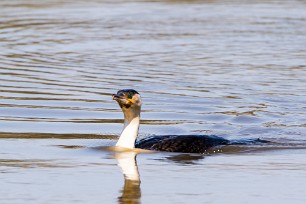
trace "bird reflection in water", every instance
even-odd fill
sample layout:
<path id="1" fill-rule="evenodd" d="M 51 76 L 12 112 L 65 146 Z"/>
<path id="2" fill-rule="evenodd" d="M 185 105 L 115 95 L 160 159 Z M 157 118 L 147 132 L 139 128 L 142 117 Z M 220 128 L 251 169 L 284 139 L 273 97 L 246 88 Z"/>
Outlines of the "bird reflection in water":
<path id="1" fill-rule="evenodd" d="M 122 172 L 124 176 L 124 185 L 123 187 L 121 196 L 118 197 L 118 203 L 123 204 L 137 204 L 141 203 L 140 200 L 141 196 L 140 179 L 139 173 L 136 160 L 137 152 L 133 152 L 132 151 L 128 152 L 115 152 L 115 157 Z"/>
<path id="2" fill-rule="evenodd" d="M 119 167 L 120 167 L 124 177 L 124 185 L 121 191 L 121 195 L 118 198 L 118 204 L 141 204 L 141 196 L 140 177 L 138 169 L 136 157 L 139 152 L 133 151 L 115 151 L 114 155 Z M 178 163 L 185 165 L 188 164 L 194 164 L 193 161 L 204 159 L 204 155 L 196 154 L 175 154 L 168 157 L 165 157 L 165 159 Z"/>

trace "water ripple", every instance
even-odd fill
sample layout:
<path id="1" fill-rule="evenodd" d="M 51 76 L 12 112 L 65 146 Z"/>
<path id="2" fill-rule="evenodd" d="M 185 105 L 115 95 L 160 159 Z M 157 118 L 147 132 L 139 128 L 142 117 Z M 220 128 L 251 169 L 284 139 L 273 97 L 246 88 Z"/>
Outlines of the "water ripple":
<path id="1" fill-rule="evenodd" d="M 0 120 L 1 132 L 64 133 L 84 134 L 88 130 L 97 134 L 120 133 L 121 129 L 122 116 L 118 107 L 111 99 L 111 94 L 122 88 L 133 88 L 141 92 L 144 102 L 142 120 L 141 135 L 168 134 L 208 133 L 222 135 L 228 137 L 272 137 L 305 138 L 305 83 L 306 65 L 304 57 L 306 39 L 304 3 L 296 1 L 300 6 L 292 7 L 290 3 L 277 1 L 266 3 L 259 1 L 246 2 L 236 1 L 226 4 L 222 1 L 212 3 L 205 1 L 171 1 L 140 1 L 133 3 L 129 1 L 117 1 L 118 7 L 113 7 L 114 2 L 102 1 L 90 1 L 85 4 L 81 1 L 51 1 L 22 3 L 14 1 L 1 1 L 0 26 L 1 51 L 0 58 Z M 75 128 L 75 123 L 81 128 Z M 42 124 L 39 128 L 36 124 Z"/>

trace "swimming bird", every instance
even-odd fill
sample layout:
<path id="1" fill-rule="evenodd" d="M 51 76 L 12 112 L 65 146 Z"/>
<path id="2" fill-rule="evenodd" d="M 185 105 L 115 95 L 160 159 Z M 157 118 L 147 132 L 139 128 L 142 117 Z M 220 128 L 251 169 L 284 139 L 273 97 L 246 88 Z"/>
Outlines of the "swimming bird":
<path id="1" fill-rule="evenodd" d="M 141 108 L 142 102 L 140 94 L 135 90 L 131 89 L 123 89 L 112 95 L 113 100 L 117 101 L 124 115 L 124 127 L 122 131 L 116 146 L 119 147 L 132 149 L 137 148 L 149 150 L 162 151 L 172 152 L 193 153 L 204 153 L 210 148 L 222 145 L 239 144 L 251 143 L 265 141 L 260 139 L 252 140 L 234 141 L 230 141 L 221 137 L 208 135 L 175 135 L 153 136 L 136 141 L 138 134 L 140 122 L 140 118 Z"/>

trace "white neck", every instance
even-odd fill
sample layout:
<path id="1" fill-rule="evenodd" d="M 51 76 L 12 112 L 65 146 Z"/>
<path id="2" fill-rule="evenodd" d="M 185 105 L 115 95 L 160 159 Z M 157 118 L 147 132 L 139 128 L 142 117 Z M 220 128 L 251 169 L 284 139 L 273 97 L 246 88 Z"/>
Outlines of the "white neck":
<path id="1" fill-rule="evenodd" d="M 116 146 L 133 149 L 134 147 L 135 149 L 135 142 L 138 135 L 139 126 L 140 122 L 140 107 L 139 110 L 123 110 L 124 114 L 124 127 L 119 139 L 117 143 L 116 142 Z"/>

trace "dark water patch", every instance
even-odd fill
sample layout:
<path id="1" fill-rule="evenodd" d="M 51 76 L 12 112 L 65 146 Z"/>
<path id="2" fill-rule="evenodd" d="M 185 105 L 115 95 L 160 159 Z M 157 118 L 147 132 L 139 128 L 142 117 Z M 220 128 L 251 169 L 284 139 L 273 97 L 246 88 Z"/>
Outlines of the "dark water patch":
<path id="1" fill-rule="evenodd" d="M 23 133 L 7 132 L 0 132 L 0 138 L 3 139 L 97 139 L 114 140 L 118 139 L 118 136 L 112 135 L 107 135 L 89 134 L 77 134 L 72 133 L 68 134 L 46 133 L 26 133 L 28 132 Z"/>
<path id="2" fill-rule="evenodd" d="M 56 147 L 58 147 L 66 149 L 77 149 L 86 148 L 86 146 L 74 145 L 56 145 Z"/>
<path id="3" fill-rule="evenodd" d="M 10 160 L 0 159 L 0 167 L 9 167 L 28 168 L 63 168 L 74 167 L 74 166 L 62 164 L 56 164 L 54 161 L 50 160 L 30 160 L 32 159 L 24 160 L 13 160 L 15 159 Z M 27 183 L 30 184 L 31 184 L 31 182 Z"/>

